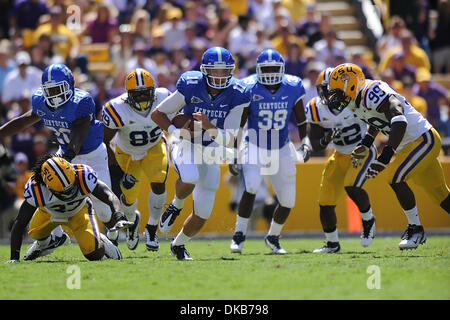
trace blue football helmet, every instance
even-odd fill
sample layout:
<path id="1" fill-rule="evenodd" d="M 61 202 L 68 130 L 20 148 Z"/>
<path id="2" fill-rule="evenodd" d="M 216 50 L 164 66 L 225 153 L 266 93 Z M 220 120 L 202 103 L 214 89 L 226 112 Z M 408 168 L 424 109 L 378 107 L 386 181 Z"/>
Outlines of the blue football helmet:
<path id="1" fill-rule="evenodd" d="M 235 67 L 235 63 L 234 59 L 231 54 L 227 49 L 220 47 L 213 47 L 206 50 L 203 55 L 201 63 L 200 70 L 206 78 L 207 84 L 211 87 L 219 90 L 227 88 L 229 86 Z"/>
<path id="2" fill-rule="evenodd" d="M 75 91 L 74 84 L 74 79 L 73 75 L 71 71 L 66 65 L 62 64 L 52 64 L 46 68 L 43 72 L 42 77 L 42 88 L 45 100 L 49 106 L 55 108 L 59 107 L 67 102 L 71 98 Z"/>
<path id="3" fill-rule="evenodd" d="M 285 72 L 285 62 L 281 54 L 275 50 L 271 49 L 267 49 L 261 52 L 257 58 L 256 70 L 258 82 L 264 85 L 273 85 L 281 83 Z M 268 72 L 264 72 L 263 68 L 267 68 L 266 67 L 273 69 Z"/>

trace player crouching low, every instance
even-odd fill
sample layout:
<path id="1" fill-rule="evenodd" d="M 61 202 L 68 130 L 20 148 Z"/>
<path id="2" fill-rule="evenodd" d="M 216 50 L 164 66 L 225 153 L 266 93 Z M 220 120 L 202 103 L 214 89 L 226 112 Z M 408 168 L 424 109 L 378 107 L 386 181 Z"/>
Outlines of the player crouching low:
<path id="1" fill-rule="evenodd" d="M 110 207 L 113 213 L 112 218 L 106 225 L 111 231 L 129 227 L 133 224 L 127 221 L 122 211 L 119 200 L 107 186 L 97 178 L 97 173 L 88 166 L 84 165 L 72 165 L 63 158 L 47 155 L 39 160 L 33 170 L 34 174 L 28 181 L 24 190 L 24 201 L 14 222 L 11 234 L 11 259 L 9 263 L 19 261 L 22 236 L 29 222 L 29 236 L 36 240 L 29 249 L 24 256 L 24 260 L 31 260 L 50 254 L 55 248 L 71 241 L 65 232 L 60 238 L 51 234 L 52 230 L 60 225 L 68 227 L 73 233 L 84 256 L 90 261 L 99 260 L 105 257 L 120 260 L 122 256 L 118 248 L 104 235 L 100 233 L 95 212 L 89 196 L 93 195 Z"/>
<path id="2" fill-rule="evenodd" d="M 365 247 L 369 246 L 375 237 L 375 218 L 372 213 L 369 197 L 363 186 L 366 181 L 366 175 L 369 165 L 377 158 L 377 151 L 372 142 L 367 143 L 363 138 L 368 126 L 361 120 L 355 117 L 349 108 L 345 109 L 341 112 L 336 110 L 328 102 L 328 92 L 327 88 L 332 68 L 327 68 L 319 74 L 317 82 L 319 97 L 315 97 L 308 102 L 306 113 L 310 126 L 310 142 L 315 151 L 324 150 L 331 142 L 335 150 L 328 160 L 323 170 L 319 196 L 320 219 L 327 242 L 324 246 L 313 251 L 315 253 L 336 253 L 340 251 L 335 208 L 338 201 L 345 191 L 350 198 L 354 201 L 360 212 L 362 219 L 361 245 Z M 360 160 L 363 165 L 358 168 L 352 166 L 351 152 L 360 144 L 367 145 L 368 151 L 366 156 Z"/>

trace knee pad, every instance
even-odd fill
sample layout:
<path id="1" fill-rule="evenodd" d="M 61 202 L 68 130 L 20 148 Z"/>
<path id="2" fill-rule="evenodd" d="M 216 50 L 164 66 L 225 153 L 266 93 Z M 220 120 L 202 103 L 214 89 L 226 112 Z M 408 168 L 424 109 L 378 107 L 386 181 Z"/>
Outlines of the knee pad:
<path id="1" fill-rule="evenodd" d="M 105 249 L 103 245 L 102 244 L 99 248 L 90 253 L 83 255 L 90 261 L 94 261 L 101 260 L 105 254 Z"/>
<path id="2" fill-rule="evenodd" d="M 215 190 L 199 188 L 195 188 L 193 194 L 193 209 L 195 214 L 200 217 L 206 220 L 210 217 L 214 204 L 215 195 L 216 191 Z"/>

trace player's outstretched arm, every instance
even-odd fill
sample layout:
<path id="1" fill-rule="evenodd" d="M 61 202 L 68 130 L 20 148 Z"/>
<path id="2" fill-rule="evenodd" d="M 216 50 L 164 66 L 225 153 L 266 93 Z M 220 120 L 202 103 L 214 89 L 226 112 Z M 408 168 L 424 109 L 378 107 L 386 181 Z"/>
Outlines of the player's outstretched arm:
<path id="1" fill-rule="evenodd" d="M 12 260 L 19 261 L 20 259 L 20 251 L 22 243 L 23 235 L 28 224 L 37 208 L 33 206 L 26 201 L 24 201 L 21 206 L 18 214 L 16 218 L 13 223 L 10 237 L 11 249 L 10 262 L 14 261 Z"/>
<path id="2" fill-rule="evenodd" d="M 311 145 L 314 151 L 320 151 L 326 148 L 329 142 L 331 142 L 327 139 L 327 135 L 325 130 L 320 126 L 316 124 L 312 123 L 310 125 L 310 130 L 309 134 L 310 140 Z"/>
<path id="3" fill-rule="evenodd" d="M 91 116 L 87 115 L 77 119 L 73 123 L 70 135 L 70 141 L 68 145 L 65 153 L 63 157 L 70 162 L 79 152 L 83 143 L 89 132 L 90 128 Z"/>
<path id="4" fill-rule="evenodd" d="M 171 121 L 169 119 L 168 115 L 175 113 L 181 110 L 186 103 L 185 100 L 184 95 L 177 90 L 172 94 L 165 98 L 151 113 L 151 119 L 162 129 L 170 133 L 175 129 L 175 125 L 169 129 L 171 125 Z"/>
<path id="5" fill-rule="evenodd" d="M 106 227 L 110 229 L 114 227 L 117 221 L 124 216 L 123 210 L 119 199 L 109 187 L 105 183 L 98 179 L 97 185 L 91 194 L 96 197 L 101 201 L 108 205 L 113 213 L 111 221 L 105 223 Z"/>
<path id="6" fill-rule="evenodd" d="M 11 120 L 2 126 L 0 128 L 0 139 L 6 137 L 14 135 L 29 127 L 40 120 L 39 116 L 32 112 L 31 109 L 20 116 Z"/>

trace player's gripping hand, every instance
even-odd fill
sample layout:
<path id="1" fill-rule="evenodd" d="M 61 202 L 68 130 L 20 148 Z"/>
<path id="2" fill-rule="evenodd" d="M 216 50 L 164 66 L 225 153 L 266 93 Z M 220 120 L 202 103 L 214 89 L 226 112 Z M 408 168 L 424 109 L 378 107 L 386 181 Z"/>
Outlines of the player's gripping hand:
<path id="1" fill-rule="evenodd" d="M 368 147 L 361 144 L 360 144 L 356 146 L 351 155 L 351 159 L 353 167 L 356 168 L 360 166 L 363 160 L 368 154 L 369 153 L 369 149 Z"/>
<path id="2" fill-rule="evenodd" d="M 303 159 L 304 163 L 305 163 L 310 159 L 311 153 L 312 152 L 311 148 L 308 144 L 304 143 L 296 150 L 300 153 Z"/>
<path id="3" fill-rule="evenodd" d="M 240 164 L 234 163 L 233 164 L 229 164 L 229 170 L 232 175 L 235 176 L 239 175 L 242 169 L 242 166 Z"/>
<path id="4" fill-rule="evenodd" d="M 377 160 L 374 160 L 370 165 L 366 174 L 366 177 L 369 178 L 375 178 L 381 171 L 385 169 L 386 165 Z"/>

